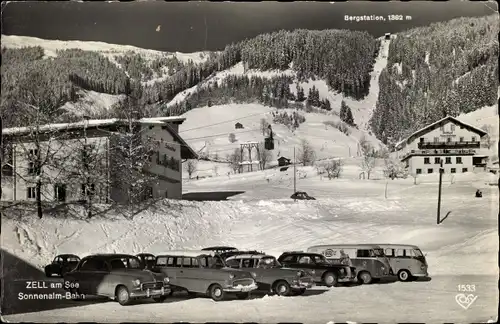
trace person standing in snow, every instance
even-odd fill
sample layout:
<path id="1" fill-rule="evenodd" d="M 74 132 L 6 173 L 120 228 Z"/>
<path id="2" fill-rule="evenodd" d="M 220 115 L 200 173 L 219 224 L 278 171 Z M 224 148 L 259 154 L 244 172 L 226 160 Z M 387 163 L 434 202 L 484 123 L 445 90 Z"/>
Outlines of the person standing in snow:
<path id="1" fill-rule="evenodd" d="M 346 254 L 343 249 L 341 250 L 340 251 L 340 263 L 349 267 L 346 269 L 347 273 L 346 274 L 348 278 L 350 278 L 352 274 L 351 275 L 351 271 L 350 267 L 352 266 L 352 262 L 350 259 L 349 255 Z"/>

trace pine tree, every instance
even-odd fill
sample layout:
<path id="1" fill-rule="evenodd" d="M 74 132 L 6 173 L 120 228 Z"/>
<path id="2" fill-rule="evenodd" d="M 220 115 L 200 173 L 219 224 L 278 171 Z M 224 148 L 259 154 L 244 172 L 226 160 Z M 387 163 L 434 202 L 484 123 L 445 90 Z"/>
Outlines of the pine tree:
<path id="1" fill-rule="evenodd" d="M 351 109 L 348 106 L 343 99 L 341 102 L 340 118 L 341 120 L 349 125 L 353 126 L 354 124 L 354 120 Z"/>

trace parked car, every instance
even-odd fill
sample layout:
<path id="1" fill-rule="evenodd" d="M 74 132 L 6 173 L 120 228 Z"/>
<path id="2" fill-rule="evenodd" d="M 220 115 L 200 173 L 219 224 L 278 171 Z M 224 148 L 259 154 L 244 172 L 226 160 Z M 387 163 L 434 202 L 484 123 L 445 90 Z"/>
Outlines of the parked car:
<path id="1" fill-rule="evenodd" d="M 238 299 L 245 299 L 249 297 L 250 292 L 258 288 L 254 278 L 250 272 L 228 268 L 221 257 L 212 251 L 170 251 L 157 254 L 154 271 L 160 271 L 167 275 L 171 278 L 171 283 L 173 290 L 184 290 L 192 295 L 199 294 L 203 294 L 211 298 L 215 301 L 220 301 L 225 299 L 227 293 L 235 293 Z"/>
<path id="2" fill-rule="evenodd" d="M 305 192 L 297 191 L 299 192 L 295 192 L 290 198 L 292 199 L 303 200 L 317 200 L 314 197 L 310 196 Z"/>
<path id="3" fill-rule="evenodd" d="M 157 302 L 163 302 L 167 297 L 170 292 L 169 277 L 161 273 L 154 273 L 151 271 L 143 269 L 141 262 L 136 256 L 124 254 L 95 254 L 83 258 L 74 270 L 65 274 L 64 279 L 65 283 L 64 288 L 71 292 L 73 299 L 81 299 L 88 295 L 105 296 L 117 301 L 122 305 L 126 305 L 130 304 L 132 300 L 137 299 L 151 298 Z"/>
<path id="4" fill-rule="evenodd" d="M 211 251 L 215 253 L 219 254 L 231 251 L 238 251 L 238 249 L 234 247 L 224 246 L 213 246 L 215 247 L 211 247 L 203 248 L 202 251 Z"/>
<path id="5" fill-rule="evenodd" d="M 356 282 L 356 274 L 355 267 L 350 267 L 346 265 L 336 264 L 330 263 L 322 254 L 299 251 L 295 251 L 291 252 L 285 252 L 277 259 L 282 265 L 287 267 L 311 271 L 316 285 L 323 285 L 328 287 L 337 286 L 339 282 Z"/>
<path id="6" fill-rule="evenodd" d="M 71 271 L 79 264 L 80 258 L 73 254 L 61 254 L 56 256 L 52 262 L 45 267 L 45 275 L 48 277 L 52 277 L 53 275 L 62 276 L 67 272 Z"/>
<path id="7" fill-rule="evenodd" d="M 135 255 L 139 258 L 145 269 L 150 269 L 154 266 L 156 258 L 156 256 L 150 253 L 142 253 Z"/>
<path id="8" fill-rule="evenodd" d="M 273 292 L 278 295 L 285 296 L 296 294 L 302 294 L 309 288 L 313 286 L 313 278 L 306 272 L 302 270 L 285 268 L 278 262 L 274 256 L 263 254 L 245 254 L 241 255 L 235 255 L 228 258 L 225 263 L 230 267 L 243 270 L 250 271 L 256 279 L 260 290 L 264 290 Z"/>

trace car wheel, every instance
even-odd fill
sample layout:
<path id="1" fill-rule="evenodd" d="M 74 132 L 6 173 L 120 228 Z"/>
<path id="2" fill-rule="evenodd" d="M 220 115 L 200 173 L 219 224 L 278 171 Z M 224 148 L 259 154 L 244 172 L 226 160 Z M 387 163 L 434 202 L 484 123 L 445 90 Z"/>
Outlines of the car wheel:
<path id="1" fill-rule="evenodd" d="M 154 297 L 152 298 L 155 302 L 160 303 L 164 302 L 167 298 L 166 294 L 161 296 Z"/>
<path id="2" fill-rule="evenodd" d="M 373 280 L 371 274 L 367 271 L 363 271 L 359 273 L 358 278 L 363 284 L 368 284 L 372 283 Z"/>
<path id="3" fill-rule="evenodd" d="M 338 282 L 338 279 L 336 274 L 332 272 L 328 272 L 323 275 L 323 280 L 324 284 L 328 287 L 332 287 L 337 286 Z"/>
<path id="4" fill-rule="evenodd" d="M 408 270 L 400 270 L 397 275 L 399 280 L 403 282 L 405 282 L 410 281 L 412 277 Z"/>
<path id="5" fill-rule="evenodd" d="M 241 300 L 244 300 L 249 298 L 250 294 L 249 292 L 239 292 L 241 293 L 236 293 L 236 297 Z"/>
<path id="6" fill-rule="evenodd" d="M 208 292 L 209 297 L 213 299 L 215 301 L 222 301 L 225 297 L 225 293 L 222 287 L 218 284 L 214 284 L 209 287 Z"/>
<path id="7" fill-rule="evenodd" d="M 278 281 L 274 286 L 274 293 L 280 296 L 286 296 L 290 294 L 291 289 L 289 284 L 285 281 Z"/>
<path id="8" fill-rule="evenodd" d="M 131 300 L 129 291 L 128 290 L 125 286 L 119 286 L 116 288 L 115 297 L 116 299 L 120 305 L 124 306 L 130 304 Z"/>

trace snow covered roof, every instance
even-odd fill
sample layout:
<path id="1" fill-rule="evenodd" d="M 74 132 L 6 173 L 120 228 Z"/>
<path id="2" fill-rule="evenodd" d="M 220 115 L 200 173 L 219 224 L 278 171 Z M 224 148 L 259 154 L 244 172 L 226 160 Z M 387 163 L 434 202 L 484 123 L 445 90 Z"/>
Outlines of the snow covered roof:
<path id="1" fill-rule="evenodd" d="M 418 130 L 410 135 L 406 138 L 396 144 L 396 149 L 401 149 L 402 147 L 421 135 L 426 133 L 438 127 L 446 121 L 450 121 L 480 135 L 481 137 L 487 134 L 486 132 L 480 129 L 469 124 L 465 123 L 454 117 L 450 116 L 447 116 L 437 121 Z"/>
<path id="2" fill-rule="evenodd" d="M 172 251 L 168 251 L 160 253 L 156 253 L 157 256 L 176 256 L 193 257 L 197 257 L 201 255 L 207 255 L 212 256 L 216 254 L 212 251 L 192 250 L 174 250 Z"/>
<path id="3" fill-rule="evenodd" d="M 63 131 L 69 131 L 82 129 L 86 127 L 89 129 L 93 128 L 124 124 L 128 124 L 129 121 L 124 119 L 113 118 L 111 119 L 98 119 L 68 123 L 48 124 L 39 126 L 38 132 L 43 133 Z M 186 159 L 194 159 L 199 158 L 197 154 L 180 136 L 168 123 L 181 123 L 187 118 L 176 116 L 169 117 L 164 117 L 142 118 L 133 122 L 148 125 L 155 125 L 160 124 L 166 127 L 176 141 L 180 142 L 181 148 L 181 158 Z M 27 127 L 19 127 L 7 128 L 2 130 L 2 136 L 20 136 L 29 134 L 35 130 L 34 126 L 29 126 Z"/>
<path id="4" fill-rule="evenodd" d="M 129 122 L 122 119 L 114 118 L 111 119 L 95 119 L 86 121 L 82 121 L 70 123 L 62 123 L 41 125 L 39 128 L 39 132 L 48 132 L 66 130 L 73 130 L 86 127 L 84 126 L 87 121 L 87 128 L 100 127 L 112 125 L 117 124 L 121 122 Z M 170 117 L 164 117 L 144 118 L 134 121 L 143 124 L 162 124 L 170 122 L 183 122 L 187 118 L 176 116 Z M 27 127 L 16 127 L 3 129 L 3 135 L 21 135 L 32 132 L 35 126 L 29 126 Z"/>

